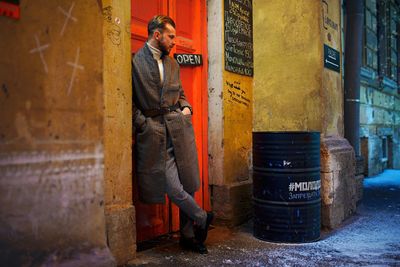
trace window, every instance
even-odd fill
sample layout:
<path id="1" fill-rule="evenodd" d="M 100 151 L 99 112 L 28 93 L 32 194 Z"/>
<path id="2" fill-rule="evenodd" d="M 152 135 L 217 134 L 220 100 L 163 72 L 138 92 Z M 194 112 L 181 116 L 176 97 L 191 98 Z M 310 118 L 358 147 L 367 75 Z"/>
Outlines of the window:
<path id="1" fill-rule="evenodd" d="M 387 26 L 388 25 L 389 26 L 387 40 L 388 45 L 387 50 L 388 48 L 388 57 L 387 61 L 388 67 L 388 76 L 393 80 L 398 81 L 398 60 L 397 45 L 398 35 L 397 31 L 398 25 L 398 9 L 396 5 L 392 2 L 390 2 L 389 9 L 388 13 L 389 13 Z"/>
<path id="2" fill-rule="evenodd" d="M 378 52 L 377 25 L 377 11 L 376 0 L 365 0 L 364 33 L 364 38 L 363 61 L 363 65 L 368 67 L 374 70 L 378 70 L 378 55 L 377 50 Z"/>
<path id="3" fill-rule="evenodd" d="M 386 137 L 382 137 L 382 162 L 384 162 L 388 161 L 388 138 L 385 136 Z"/>
<path id="4" fill-rule="evenodd" d="M 379 20 L 378 26 L 379 40 L 379 72 L 381 76 L 385 76 L 389 78 L 394 81 L 399 81 L 398 73 L 399 73 L 398 43 L 399 37 L 398 33 L 399 21 L 399 7 L 397 3 L 392 0 L 378 0 Z"/>

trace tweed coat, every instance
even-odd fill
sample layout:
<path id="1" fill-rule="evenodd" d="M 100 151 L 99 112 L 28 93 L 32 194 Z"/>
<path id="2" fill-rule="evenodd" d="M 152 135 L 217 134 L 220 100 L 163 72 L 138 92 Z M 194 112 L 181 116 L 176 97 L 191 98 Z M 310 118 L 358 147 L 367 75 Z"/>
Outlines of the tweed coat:
<path id="1" fill-rule="evenodd" d="M 133 110 L 133 119 L 135 139 L 135 152 L 134 156 L 136 175 L 138 181 L 139 199 L 146 203 L 164 203 L 166 188 L 166 148 L 167 134 L 171 138 L 180 180 L 186 192 L 193 193 L 198 190 L 200 185 L 197 152 L 191 119 L 191 115 L 184 115 L 181 110 L 185 106 L 192 108 L 186 99 L 181 83 L 178 63 L 172 58 L 166 55 L 162 58 L 164 69 L 164 81 L 162 85 L 157 62 L 146 43 L 132 59 L 132 76 L 133 98 L 134 105 Z M 170 107 L 178 103 L 181 109 L 162 115 L 151 117 L 145 117 L 142 111 L 164 107 Z"/>

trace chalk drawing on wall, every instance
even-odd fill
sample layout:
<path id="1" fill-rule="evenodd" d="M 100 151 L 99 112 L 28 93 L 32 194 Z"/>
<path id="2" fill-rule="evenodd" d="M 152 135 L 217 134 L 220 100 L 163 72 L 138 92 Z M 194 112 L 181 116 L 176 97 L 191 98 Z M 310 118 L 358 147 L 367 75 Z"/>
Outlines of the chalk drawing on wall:
<path id="1" fill-rule="evenodd" d="M 36 43 L 36 48 L 31 49 L 30 52 L 31 54 L 35 53 L 39 53 L 40 58 L 42 63 L 44 67 L 45 72 L 48 73 L 48 69 L 47 64 L 44 58 L 43 51 L 47 49 L 50 45 L 50 44 L 41 45 L 39 40 L 36 34 L 35 34 L 34 38 Z"/>
<path id="2" fill-rule="evenodd" d="M 74 21 L 72 22 L 76 22 L 78 21 L 77 18 L 73 17 L 72 15 L 72 11 L 74 7 L 75 3 L 73 2 L 71 5 L 71 6 L 68 11 L 68 12 L 63 9 L 62 7 L 58 6 L 58 10 L 64 14 L 65 16 L 65 20 L 63 26 L 61 30 L 60 34 L 62 37 L 64 33 L 67 25 L 70 20 Z"/>
<path id="3" fill-rule="evenodd" d="M 74 62 L 67 62 L 67 65 L 71 66 L 73 68 L 71 77 L 67 92 L 67 95 L 70 95 L 73 85 L 74 79 L 75 81 L 76 71 L 77 69 L 84 70 L 84 66 L 83 65 L 79 65 L 80 47 L 78 47 L 77 50 Z"/>

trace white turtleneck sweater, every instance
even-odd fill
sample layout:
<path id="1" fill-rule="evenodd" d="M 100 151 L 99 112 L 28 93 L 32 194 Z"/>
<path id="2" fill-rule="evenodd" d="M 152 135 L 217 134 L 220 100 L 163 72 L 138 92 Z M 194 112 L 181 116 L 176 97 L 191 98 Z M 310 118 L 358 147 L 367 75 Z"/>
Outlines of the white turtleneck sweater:
<path id="1" fill-rule="evenodd" d="M 153 55 L 153 58 L 157 61 L 160 75 L 161 84 L 163 83 L 164 79 L 164 70 L 163 63 L 161 58 L 162 52 L 158 49 L 154 47 L 147 42 L 147 44 L 149 48 Z"/>

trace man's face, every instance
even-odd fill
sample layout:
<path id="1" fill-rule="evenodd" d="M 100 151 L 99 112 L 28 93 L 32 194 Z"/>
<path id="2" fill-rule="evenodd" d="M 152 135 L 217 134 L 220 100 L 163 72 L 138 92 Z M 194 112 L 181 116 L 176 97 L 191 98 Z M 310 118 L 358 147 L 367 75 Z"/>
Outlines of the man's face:
<path id="1" fill-rule="evenodd" d="M 166 24 L 166 26 L 163 32 L 158 34 L 158 38 L 156 38 L 158 46 L 161 51 L 163 55 L 168 55 L 173 47 L 175 46 L 175 42 L 176 32 L 174 28 L 170 24 Z"/>

